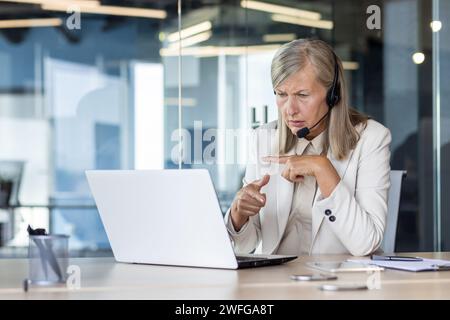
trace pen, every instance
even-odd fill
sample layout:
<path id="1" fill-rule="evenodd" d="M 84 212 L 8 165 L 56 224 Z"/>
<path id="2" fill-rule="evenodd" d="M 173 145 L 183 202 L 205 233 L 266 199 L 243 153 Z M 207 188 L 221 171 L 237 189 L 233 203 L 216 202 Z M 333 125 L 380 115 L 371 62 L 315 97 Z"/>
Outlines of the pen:
<path id="1" fill-rule="evenodd" d="M 423 261 L 423 259 L 419 257 L 415 257 L 399 256 L 386 256 L 376 255 L 372 255 L 371 258 L 372 260 L 385 261 Z"/>

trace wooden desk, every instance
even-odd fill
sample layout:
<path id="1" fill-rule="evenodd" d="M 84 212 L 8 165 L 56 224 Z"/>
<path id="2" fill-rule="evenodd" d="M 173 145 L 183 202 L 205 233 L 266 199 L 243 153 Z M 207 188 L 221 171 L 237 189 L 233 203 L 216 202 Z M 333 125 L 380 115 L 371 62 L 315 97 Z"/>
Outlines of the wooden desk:
<path id="1" fill-rule="evenodd" d="M 27 275 L 27 259 L 10 259 L 0 260 L 0 300 L 5 299 L 450 299 L 450 271 L 414 273 L 401 271 L 389 270 L 380 273 L 381 288 L 363 291 L 339 292 L 324 292 L 317 289 L 319 282 L 297 282 L 290 280 L 289 275 L 296 273 L 311 273 L 311 270 L 303 266 L 305 262 L 315 260 L 329 261 L 346 260 L 349 256 L 329 255 L 331 256 L 302 257 L 285 265 L 241 270 L 237 271 L 199 268 L 169 267 L 161 266 L 124 264 L 115 263 L 112 258 L 87 258 L 71 259 L 70 264 L 77 264 L 81 269 L 81 290 L 70 290 L 65 287 L 47 288 L 38 288 L 32 287 L 28 293 L 22 291 L 22 281 Z M 339 278 L 336 283 L 366 283 L 369 274 L 359 273 L 338 274 Z M 406 255 L 418 255 L 431 258 L 450 259 L 450 253 L 409 253 Z"/>

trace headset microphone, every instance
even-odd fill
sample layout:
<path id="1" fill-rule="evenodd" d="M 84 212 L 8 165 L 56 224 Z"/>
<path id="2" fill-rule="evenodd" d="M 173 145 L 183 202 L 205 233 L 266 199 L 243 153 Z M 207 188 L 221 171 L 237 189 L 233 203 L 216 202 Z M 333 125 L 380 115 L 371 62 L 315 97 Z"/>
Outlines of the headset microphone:
<path id="1" fill-rule="evenodd" d="M 315 128 L 322 120 L 328 116 L 334 106 L 339 102 L 340 98 L 340 85 L 338 81 L 339 79 L 339 69 L 336 55 L 333 52 L 335 63 L 335 70 L 333 82 L 331 87 L 328 91 L 326 97 L 326 101 L 329 108 L 328 112 L 315 124 L 311 128 L 305 127 L 298 130 L 296 134 L 298 138 L 303 138 L 307 136 L 313 128 Z"/>
<path id="2" fill-rule="evenodd" d="M 330 108 L 327 113 L 313 126 L 311 128 L 305 127 L 298 130 L 296 134 L 298 138 L 303 138 L 307 136 L 310 132 L 310 130 L 311 130 L 317 126 L 325 117 L 327 117 L 331 110 Z"/>

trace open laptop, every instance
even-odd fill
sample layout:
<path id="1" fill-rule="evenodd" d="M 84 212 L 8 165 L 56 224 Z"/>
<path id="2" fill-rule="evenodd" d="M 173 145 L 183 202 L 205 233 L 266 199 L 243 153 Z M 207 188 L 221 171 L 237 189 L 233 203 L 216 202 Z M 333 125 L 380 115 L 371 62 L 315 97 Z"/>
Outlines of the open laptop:
<path id="1" fill-rule="evenodd" d="M 240 257 L 235 256 L 230 238 L 227 231 L 214 187 L 208 171 L 204 169 L 190 169 L 186 170 L 144 170 L 86 171 L 87 178 L 109 240 L 115 258 L 118 262 L 231 269 L 279 264 L 298 258 L 295 256 L 265 255 L 248 255 Z"/>

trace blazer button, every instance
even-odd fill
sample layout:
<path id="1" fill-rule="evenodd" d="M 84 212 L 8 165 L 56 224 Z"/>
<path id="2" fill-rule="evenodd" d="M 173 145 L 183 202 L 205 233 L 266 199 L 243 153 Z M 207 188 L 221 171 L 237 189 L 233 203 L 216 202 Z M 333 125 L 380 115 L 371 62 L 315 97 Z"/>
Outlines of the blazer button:
<path id="1" fill-rule="evenodd" d="M 330 216 L 329 219 L 329 221 L 334 222 L 336 219 L 336 217 L 334 216 Z"/>
<path id="2" fill-rule="evenodd" d="M 332 213 L 330 209 L 326 209 L 325 211 L 325 215 L 326 215 L 328 216 Z"/>

